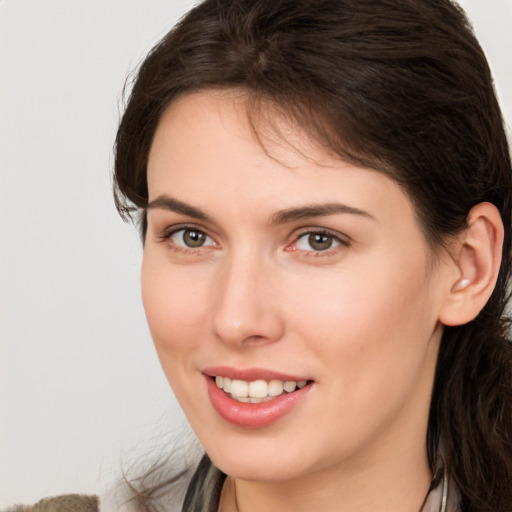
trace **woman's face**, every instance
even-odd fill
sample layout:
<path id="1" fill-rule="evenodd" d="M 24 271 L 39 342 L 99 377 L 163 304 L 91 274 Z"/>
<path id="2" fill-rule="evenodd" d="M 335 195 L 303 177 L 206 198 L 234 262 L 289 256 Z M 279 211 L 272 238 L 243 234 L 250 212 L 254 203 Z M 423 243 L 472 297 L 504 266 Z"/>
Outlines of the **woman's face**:
<path id="1" fill-rule="evenodd" d="M 142 272 L 142 294 L 149 325 L 164 372 L 202 445 L 219 468 L 237 478 L 276 480 L 292 478 L 319 471 L 376 464 L 381 459 L 425 452 L 426 422 L 441 331 L 438 317 L 447 285 L 444 260 L 433 256 L 420 230 L 411 201 L 395 183 L 383 174 L 334 159 L 310 141 L 300 130 L 277 117 L 273 120 L 281 136 L 260 121 L 258 142 L 247 120 L 243 97 L 233 92 L 204 92 L 182 96 L 163 114 L 151 149 L 148 168 L 149 208 Z"/>

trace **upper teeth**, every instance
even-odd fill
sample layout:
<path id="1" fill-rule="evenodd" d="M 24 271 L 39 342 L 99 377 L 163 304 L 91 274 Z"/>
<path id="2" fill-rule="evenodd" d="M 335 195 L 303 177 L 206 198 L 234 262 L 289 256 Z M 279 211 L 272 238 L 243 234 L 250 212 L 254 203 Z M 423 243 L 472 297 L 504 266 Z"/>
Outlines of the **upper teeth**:
<path id="1" fill-rule="evenodd" d="M 226 378 L 228 377 L 217 376 L 215 379 L 216 385 L 227 393 L 230 393 L 232 398 L 241 401 L 257 403 L 258 402 L 267 400 L 280 395 L 285 391 L 289 393 L 293 392 L 297 387 L 301 388 L 305 386 L 308 381 L 283 381 L 275 379 L 268 382 L 264 380 L 257 380 L 249 382 L 241 380 Z"/>

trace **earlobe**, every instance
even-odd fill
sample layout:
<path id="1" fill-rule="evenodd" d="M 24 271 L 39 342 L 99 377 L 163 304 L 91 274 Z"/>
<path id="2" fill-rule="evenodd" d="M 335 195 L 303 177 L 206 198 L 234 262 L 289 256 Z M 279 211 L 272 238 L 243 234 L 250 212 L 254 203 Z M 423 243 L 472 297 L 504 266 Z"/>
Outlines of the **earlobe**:
<path id="1" fill-rule="evenodd" d="M 443 303 L 439 319 L 445 325 L 454 326 L 468 323 L 476 317 L 485 305 L 491 295 L 496 283 L 501 263 L 503 239 L 503 224 L 499 212 L 495 206 L 486 202 L 474 206 L 468 215 L 468 226 L 461 235 L 455 246 L 452 256 L 458 272 L 456 280 L 452 283 Z"/>

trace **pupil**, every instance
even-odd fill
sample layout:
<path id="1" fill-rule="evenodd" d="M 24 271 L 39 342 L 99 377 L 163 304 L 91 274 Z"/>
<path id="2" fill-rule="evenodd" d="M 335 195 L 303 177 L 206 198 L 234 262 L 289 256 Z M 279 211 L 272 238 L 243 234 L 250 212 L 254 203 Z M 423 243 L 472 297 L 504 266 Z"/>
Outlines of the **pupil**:
<path id="1" fill-rule="evenodd" d="M 317 233 L 309 235 L 309 243 L 312 248 L 318 251 L 326 250 L 330 248 L 332 244 L 332 237 L 324 234 Z"/>
<path id="2" fill-rule="evenodd" d="M 203 245 L 205 241 L 205 234 L 197 231 L 185 231 L 183 237 L 185 244 L 189 247 L 199 247 Z"/>

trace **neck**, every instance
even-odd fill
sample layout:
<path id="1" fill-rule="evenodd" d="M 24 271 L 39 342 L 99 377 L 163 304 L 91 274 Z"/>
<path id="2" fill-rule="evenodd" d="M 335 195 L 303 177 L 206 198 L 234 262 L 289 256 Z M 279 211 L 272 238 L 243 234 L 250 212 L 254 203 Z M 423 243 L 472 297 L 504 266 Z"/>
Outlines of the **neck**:
<path id="1" fill-rule="evenodd" d="M 309 512 L 313 510 L 322 510 L 322 512 L 375 512 L 415 512 L 420 510 L 432 477 L 425 450 L 421 453 L 403 453 L 394 458 L 370 464 L 362 464 L 359 460 L 337 468 L 323 469 L 311 474 L 291 480 L 274 482 L 254 481 L 228 478 L 224 489 L 219 512 L 257 512 L 263 510 L 278 510 L 282 512 Z"/>

